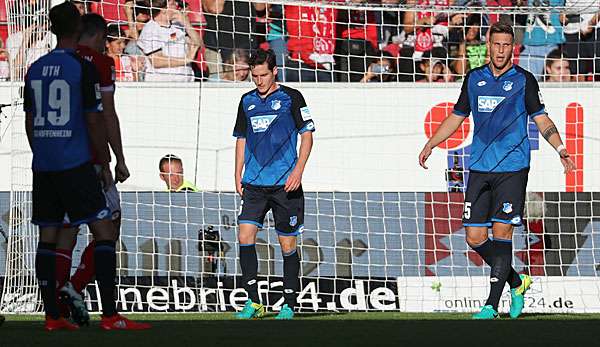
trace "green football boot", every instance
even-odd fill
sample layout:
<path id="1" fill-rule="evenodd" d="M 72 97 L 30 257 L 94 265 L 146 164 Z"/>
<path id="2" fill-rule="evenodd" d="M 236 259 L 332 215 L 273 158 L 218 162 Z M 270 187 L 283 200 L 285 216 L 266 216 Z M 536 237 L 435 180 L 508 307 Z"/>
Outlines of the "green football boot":
<path id="1" fill-rule="evenodd" d="M 479 320 L 489 320 L 498 318 L 499 316 L 497 311 L 493 309 L 494 308 L 490 305 L 486 305 L 482 307 L 480 312 L 473 314 L 472 319 Z"/>
<path id="2" fill-rule="evenodd" d="M 240 312 L 236 313 L 235 317 L 238 319 L 253 319 L 262 318 L 265 313 L 265 307 L 261 304 L 252 302 L 251 300 L 247 300 L 244 307 Z"/>
<path id="3" fill-rule="evenodd" d="M 292 320 L 294 316 L 294 311 L 286 304 L 284 304 L 278 315 L 274 318 L 277 320 Z"/>
<path id="4" fill-rule="evenodd" d="M 524 296 L 527 291 L 532 284 L 532 280 L 530 276 L 525 274 L 519 274 L 522 283 L 519 287 L 510 289 L 511 294 L 510 317 L 514 319 L 518 318 L 522 312 L 524 305 Z"/>

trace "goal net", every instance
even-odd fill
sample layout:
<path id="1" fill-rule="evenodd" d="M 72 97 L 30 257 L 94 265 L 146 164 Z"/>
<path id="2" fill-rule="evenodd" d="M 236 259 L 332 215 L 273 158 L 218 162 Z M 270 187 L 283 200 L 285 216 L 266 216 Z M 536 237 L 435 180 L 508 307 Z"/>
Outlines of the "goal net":
<path id="1" fill-rule="evenodd" d="M 240 96 L 254 87 L 248 81 L 247 52 L 260 47 L 273 49 L 278 56 L 279 79 L 303 92 L 316 123 L 315 145 L 303 179 L 306 201 L 304 233 L 299 237 L 301 257 L 301 290 L 298 301 L 302 311 L 352 311 L 469 312 L 482 307 L 489 288 L 489 269 L 467 245 L 461 221 L 473 125 L 470 119 L 430 157 L 428 171 L 418 167 L 417 155 L 424 143 L 453 108 L 465 71 L 487 63 L 486 34 L 490 24 L 498 20 L 514 24 L 516 35 L 514 61 L 536 73 L 546 105 L 578 167 L 575 172 L 565 175 L 556 154 L 530 123 L 532 159 L 523 227 L 515 228 L 513 265 L 518 272 L 533 275 L 534 283 L 526 298 L 526 312 L 600 312 L 600 282 L 596 271 L 600 261 L 600 167 L 598 163 L 600 121 L 595 114 L 600 96 L 595 80 L 600 75 L 595 52 L 587 50 L 598 5 L 593 1 L 570 7 L 552 7 L 542 2 L 522 7 L 461 2 L 460 6 L 442 1 L 399 2 L 315 1 L 223 1 L 166 1 L 173 31 L 159 44 L 165 56 L 177 57 L 176 44 L 187 55 L 195 46 L 188 31 L 196 31 L 203 43 L 185 68 L 160 72 L 144 52 L 144 26 L 155 11 L 156 2 L 81 2 L 84 10 L 103 14 L 110 24 L 107 52 L 115 58 L 117 79 L 116 106 L 121 122 L 126 157 L 133 176 L 121 186 L 122 226 L 118 249 L 118 308 L 126 312 L 217 312 L 238 310 L 247 299 L 240 283 L 236 218 L 241 206 L 233 189 L 234 140 L 231 135 Z M 31 196 L 30 154 L 24 132 L 19 90 L 22 72 L 0 88 L 13 91 L 8 121 L 10 152 L 8 239 L 1 308 L 3 312 L 41 312 L 34 269 L 37 230 L 30 224 Z M 270 212 L 257 238 L 261 298 L 270 310 L 278 310 L 282 301 L 282 257 Z M 175 155 L 181 160 L 184 179 L 198 186 L 199 192 L 167 191 L 168 169 L 158 163 L 164 155 Z M 33 27 L 48 28 L 43 14 L 34 21 L 20 15 L 25 0 L 6 0 L 10 37 Z M 83 229 L 74 252 L 73 272 L 90 237 Z M 92 283 L 85 292 L 91 310 L 99 310 L 97 289 Z M 36 0 L 40 13 L 47 14 L 49 1 Z M 508 310 L 509 292 L 504 293 L 499 310 Z M 29 63 L 20 60 L 14 69 L 24 71 Z"/>

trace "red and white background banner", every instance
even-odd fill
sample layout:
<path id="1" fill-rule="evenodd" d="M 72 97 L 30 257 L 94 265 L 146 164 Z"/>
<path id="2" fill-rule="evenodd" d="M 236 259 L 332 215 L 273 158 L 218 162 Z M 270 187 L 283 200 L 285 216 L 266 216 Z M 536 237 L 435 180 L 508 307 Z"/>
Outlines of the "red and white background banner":
<path id="1" fill-rule="evenodd" d="M 445 191 L 448 185 L 445 172 L 452 167 L 452 156 L 464 157 L 468 152 L 474 125 L 470 120 L 446 143 L 434 152 L 428 163 L 430 168 L 427 172 L 418 166 L 417 155 L 430 134 L 450 111 L 460 92 L 460 84 L 429 85 L 421 84 L 404 84 L 382 85 L 356 84 L 346 85 L 312 84 L 290 85 L 301 90 L 306 99 L 317 127 L 315 147 L 304 177 L 305 189 L 315 191 Z M 164 154 L 174 153 L 183 159 L 186 176 L 204 190 L 233 191 L 232 181 L 234 140 L 231 136 L 240 97 L 253 85 L 226 86 L 213 84 L 142 84 L 126 83 L 118 85 L 116 96 L 117 108 L 121 121 L 125 149 L 132 176 L 121 190 L 159 190 L 164 188 L 158 176 L 158 161 Z M 591 84 L 564 85 L 542 84 L 541 90 L 547 111 L 555 122 L 579 168 L 576 172 L 565 176 L 554 151 L 539 135 L 532 124 L 530 136 L 533 150 L 528 191 L 600 191 L 600 161 L 594 159 L 600 157 L 600 119 L 594 113 L 600 105 L 600 90 Z M 0 145 L 0 163 L 8 167 L 10 163 L 10 139 L 5 137 Z M 0 191 L 10 190 L 10 172 L 0 171 Z M 10 97 L 9 85 L 0 85 L 0 95 Z"/>
<path id="2" fill-rule="evenodd" d="M 429 171 L 418 167 L 417 156 L 426 140 L 452 108 L 461 85 L 316 85 L 297 86 L 304 94 L 317 127 L 314 150 L 304 177 L 304 188 L 307 193 L 306 226 L 302 241 L 302 308 L 309 311 L 364 310 L 445 311 L 472 311 L 480 306 L 488 288 L 487 267 L 466 245 L 461 221 L 464 183 L 469 179 L 465 168 L 474 125 L 469 121 L 428 159 Z M 234 139 L 231 135 L 240 96 L 252 87 L 199 84 L 119 84 L 116 97 L 131 178 L 122 186 L 123 224 L 119 248 L 120 308 L 129 311 L 220 311 L 236 309 L 244 300 L 243 292 L 237 288 L 237 251 L 235 222 L 240 201 L 232 192 Z M 597 266 L 600 262 L 600 123 L 596 113 L 600 91 L 587 83 L 574 86 L 541 84 L 545 105 L 579 166 L 575 173 L 565 176 L 556 154 L 531 125 L 532 164 L 528 189 L 528 207 L 523 226 L 514 232 L 514 267 L 536 277 L 526 301 L 529 309 L 536 312 L 600 312 L 600 284 Z M 280 297 L 281 259 L 274 234 L 267 228 L 258 234 L 261 286 L 267 303 L 276 308 Z M 175 154 L 183 159 L 185 176 L 203 191 L 181 195 L 166 193 L 158 174 L 158 161 L 164 154 Z M 219 232 L 222 246 L 220 256 L 210 255 L 200 246 L 202 230 L 210 226 Z M 0 166 L 11 166 L 10 136 L 0 141 Z M 9 193 L 0 193 L 0 225 L 7 229 Z M 11 191 L 10 170 L 0 170 L 0 192 Z M 5 246 L 0 242 L 0 276 L 4 275 Z M 9 86 L 0 84 L 0 102 L 10 95 Z M 80 240 L 74 262 L 86 241 Z M 2 126 L 23 126 L 4 121 Z M 92 286 L 88 298 L 96 297 Z"/>

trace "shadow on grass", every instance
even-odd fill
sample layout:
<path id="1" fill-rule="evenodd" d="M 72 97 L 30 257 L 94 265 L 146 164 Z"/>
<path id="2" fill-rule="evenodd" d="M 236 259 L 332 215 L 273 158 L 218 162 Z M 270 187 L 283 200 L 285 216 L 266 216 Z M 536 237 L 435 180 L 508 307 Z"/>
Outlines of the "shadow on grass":
<path id="1" fill-rule="evenodd" d="M 41 345 L 48 346 L 126 346 L 164 346 L 197 345 L 206 346 L 221 345 L 225 346 L 248 345 L 250 341 L 262 346 L 289 346 L 371 346 L 397 344 L 408 346 L 474 342 L 485 341 L 485 346 L 506 346 L 508 339 L 517 339 L 521 345 L 534 346 L 540 345 L 549 346 L 578 346 L 597 341 L 598 320 L 572 320 L 566 319 L 537 320 L 538 315 L 528 315 L 525 320 L 513 320 L 505 319 L 493 321 L 451 320 L 307 320 L 282 321 L 268 320 L 241 321 L 229 320 L 148 320 L 155 327 L 146 331 L 125 331 L 107 332 L 99 330 L 97 320 L 91 326 L 72 332 L 61 331 L 50 333 L 44 332 L 42 321 L 7 321 L 0 329 L 0 347 Z"/>

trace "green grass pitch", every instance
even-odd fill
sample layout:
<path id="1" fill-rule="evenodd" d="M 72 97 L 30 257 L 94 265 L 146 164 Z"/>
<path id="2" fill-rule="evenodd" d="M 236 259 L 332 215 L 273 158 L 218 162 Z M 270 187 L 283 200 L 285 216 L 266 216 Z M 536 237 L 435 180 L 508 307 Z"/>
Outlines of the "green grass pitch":
<path id="1" fill-rule="evenodd" d="M 136 346 L 154 347 L 193 346 L 312 346 L 422 346 L 434 345 L 439 347 L 448 345 L 507 346 L 515 345 L 530 346 L 596 346 L 600 337 L 600 314 L 537 314 L 525 315 L 517 321 L 504 318 L 494 321 L 472 321 L 469 314 L 439 313 L 373 313 L 299 314 L 295 320 L 282 322 L 273 320 L 274 314 L 261 320 L 247 321 L 236 321 L 232 314 L 140 314 L 128 315 L 133 319 L 151 322 L 154 326 L 153 330 L 134 332 L 104 332 L 99 329 L 97 317 L 89 325 L 75 332 L 62 331 L 50 333 L 43 331 L 42 315 L 7 315 L 5 323 L 0 327 L 0 346 L 49 346 L 53 347 L 72 346 L 88 347 L 95 346 L 125 347 Z"/>

